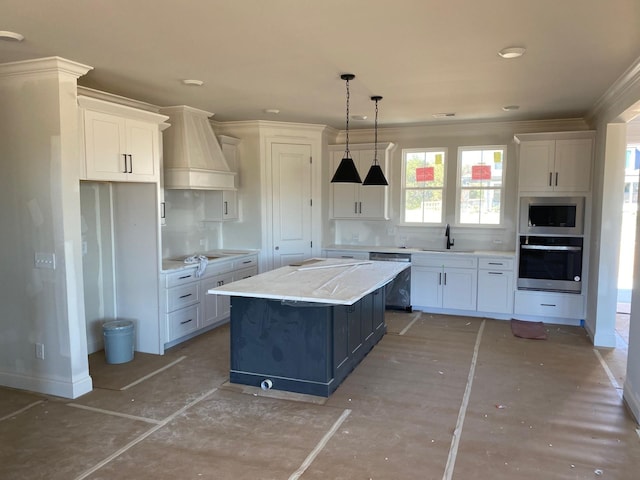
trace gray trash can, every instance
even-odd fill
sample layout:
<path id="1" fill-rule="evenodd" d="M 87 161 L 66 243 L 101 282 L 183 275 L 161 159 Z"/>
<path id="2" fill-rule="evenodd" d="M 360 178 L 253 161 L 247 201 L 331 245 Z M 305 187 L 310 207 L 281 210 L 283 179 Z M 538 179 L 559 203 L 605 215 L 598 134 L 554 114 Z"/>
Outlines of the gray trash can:
<path id="1" fill-rule="evenodd" d="M 125 363 L 133 360 L 134 354 L 134 344 L 133 340 L 134 326 L 132 321 L 124 320 L 109 321 L 103 324 L 104 347 L 105 351 L 106 363 L 111 364 L 116 364 Z"/>

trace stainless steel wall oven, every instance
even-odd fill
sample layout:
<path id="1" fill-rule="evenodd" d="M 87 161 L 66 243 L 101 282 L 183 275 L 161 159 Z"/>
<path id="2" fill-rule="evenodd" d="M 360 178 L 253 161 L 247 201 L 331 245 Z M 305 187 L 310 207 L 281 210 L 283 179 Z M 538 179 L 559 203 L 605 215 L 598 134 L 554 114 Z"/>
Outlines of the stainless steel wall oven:
<path id="1" fill-rule="evenodd" d="M 525 290 L 537 290 L 576 293 L 582 293 L 582 271 L 583 241 L 582 237 L 569 237 L 537 236 L 521 235 L 519 243 L 519 270 L 517 284 L 518 289 Z"/>

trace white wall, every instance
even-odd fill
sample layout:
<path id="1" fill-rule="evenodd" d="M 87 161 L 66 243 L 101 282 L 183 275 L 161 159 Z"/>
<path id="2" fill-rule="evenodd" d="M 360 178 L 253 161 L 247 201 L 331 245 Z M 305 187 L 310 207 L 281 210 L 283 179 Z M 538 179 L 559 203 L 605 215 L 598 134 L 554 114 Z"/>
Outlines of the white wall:
<path id="1" fill-rule="evenodd" d="M 0 384 L 7 386 L 74 398 L 91 390 L 91 380 L 89 376 L 84 319 L 79 192 L 78 114 L 76 100 L 76 78 L 91 68 L 58 58 L 0 65 L 0 109 L 3 121 L 0 131 L 0 153 L 4 172 L 0 179 L 0 212 L 2 255 L 0 262 L 3 281 L 0 293 Z M 35 252 L 55 253 L 56 270 L 33 268 Z M 35 359 L 35 342 L 44 344 L 45 360 Z"/>

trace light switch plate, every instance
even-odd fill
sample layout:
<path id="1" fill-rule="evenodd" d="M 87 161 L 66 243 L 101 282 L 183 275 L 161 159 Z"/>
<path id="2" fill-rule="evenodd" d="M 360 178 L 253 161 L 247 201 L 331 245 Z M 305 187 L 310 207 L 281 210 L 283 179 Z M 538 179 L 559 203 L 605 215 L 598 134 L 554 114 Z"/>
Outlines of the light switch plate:
<path id="1" fill-rule="evenodd" d="M 37 252 L 35 254 L 35 267 L 45 269 L 55 269 L 55 253 Z"/>

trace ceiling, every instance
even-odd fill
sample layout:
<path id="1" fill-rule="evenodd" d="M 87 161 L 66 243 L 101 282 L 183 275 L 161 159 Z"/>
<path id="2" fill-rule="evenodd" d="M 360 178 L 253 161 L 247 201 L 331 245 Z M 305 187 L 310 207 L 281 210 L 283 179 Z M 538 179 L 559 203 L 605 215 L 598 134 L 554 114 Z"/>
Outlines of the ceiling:
<path id="1" fill-rule="evenodd" d="M 380 126 L 458 121 L 546 119 L 584 117 L 606 90 L 640 57 L 640 0 L 180 0 L 0 0 L 0 30 L 19 32 L 26 37 L 22 42 L 0 41 L 0 63 L 57 55 L 92 66 L 93 70 L 79 80 L 81 85 L 164 106 L 184 104 L 216 113 L 214 119 L 221 121 L 261 119 L 325 124 L 344 129 L 345 117 L 345 83 L 339 77 L 343 72 L 357 75 L 351 83 L 351 114 L 369 116 L 365 121 L 352 121 L 351 128 L 371 128 L 374 115 L 373 95 L 380 95 Z M 523 57 L 505 61 L 496 52 L 510 46 L 526 47 Z M 182 79 L 199 79 L 205 83 L 202 87 L 184 86 Z M 455 118 L 435 119 L 432 114 L 455 112 Z M 520 105 L 515 113 L 501 110 L 505 105 Z M 279 109 L 279 115 L 264 113 L 264 109 Z"/>

